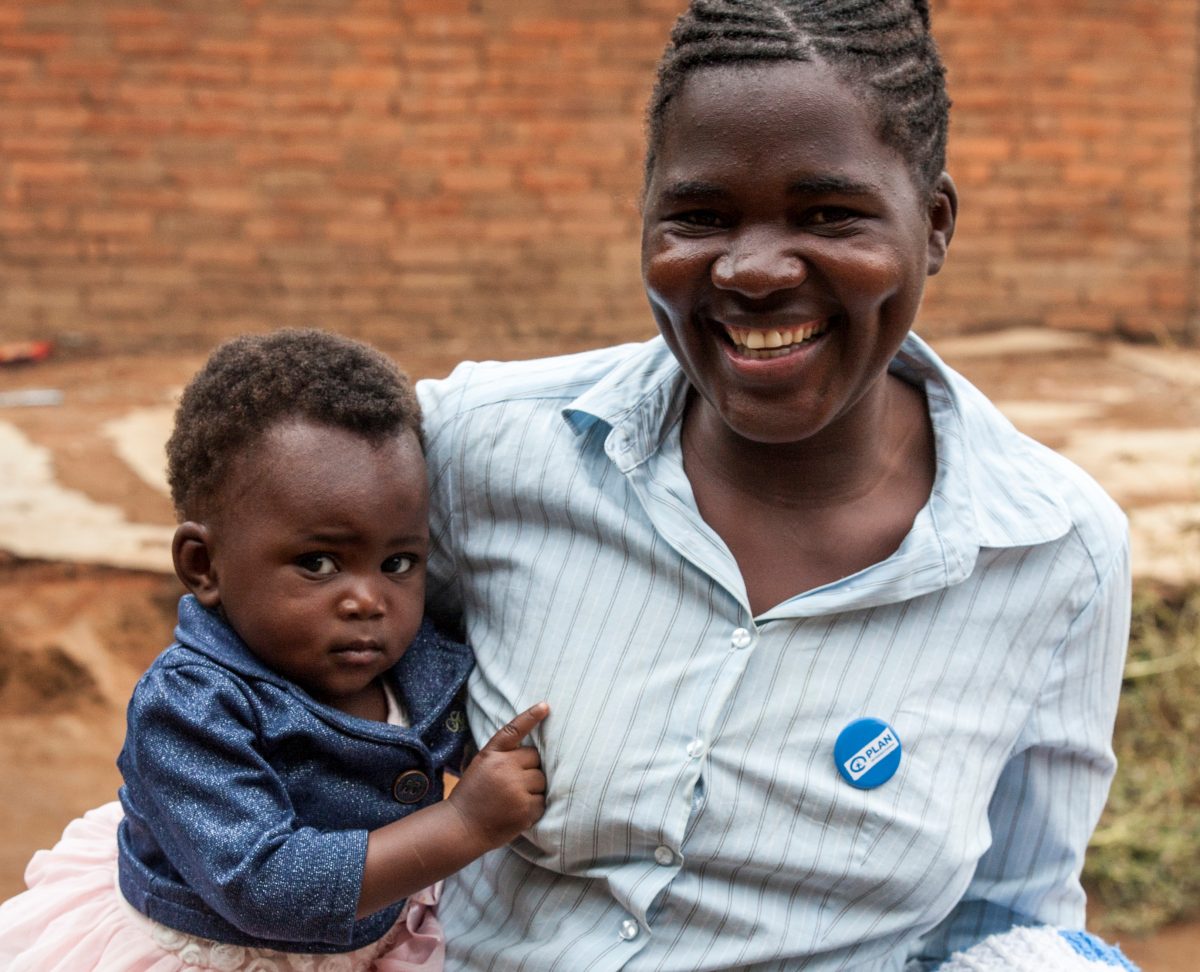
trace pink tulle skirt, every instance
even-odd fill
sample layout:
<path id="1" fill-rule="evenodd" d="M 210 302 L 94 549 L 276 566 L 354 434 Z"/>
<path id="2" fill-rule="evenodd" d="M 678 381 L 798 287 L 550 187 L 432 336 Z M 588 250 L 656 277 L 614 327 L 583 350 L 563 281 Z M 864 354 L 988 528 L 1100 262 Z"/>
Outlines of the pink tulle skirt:
<path id="1" fill-rule="evenodd" d="M 411 897 L 393 928 L 378 942 L 350 953 L 313 955 L 289 953 L 219 943 L 174 931 L 146 918 L 127 904 L 116 885 L 117 863 L 116 829 L 123 815 L 119 802 L 113 802 L 92 810 L 70 824 L 53 850 L 36 852 L 25 873 L 28 890 L 0 905 L 0 968 L 8 972 L 440 972 L 444 962 L 444 937 L 435 913 L 440 884 Z"/>

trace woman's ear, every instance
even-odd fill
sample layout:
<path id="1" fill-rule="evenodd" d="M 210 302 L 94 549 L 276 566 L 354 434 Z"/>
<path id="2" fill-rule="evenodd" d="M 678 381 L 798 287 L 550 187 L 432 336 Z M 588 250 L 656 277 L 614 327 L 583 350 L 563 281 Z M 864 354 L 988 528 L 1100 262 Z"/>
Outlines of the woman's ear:
<path id="1" fill-rule="evenodd" d="M 176 574 L 184 585 L 206 609 L 216 609 L 220 603 L 218 580 L 212 556 L 210 531 L 206 525 L 192 521 L 186 521 L 179 525 L 175 532 L 172 544 L 172 554 Z"/>
<path id="2" fill-rule="evenodd" d="M 927 274 L 933 275 L 939 272 L 943 265 L 954 230 L 957 216 L 958 200 L 956 187 L 948 173 L 942 172 L 933 190 L 928 209 L 929 223 L 927 266 Z"/>

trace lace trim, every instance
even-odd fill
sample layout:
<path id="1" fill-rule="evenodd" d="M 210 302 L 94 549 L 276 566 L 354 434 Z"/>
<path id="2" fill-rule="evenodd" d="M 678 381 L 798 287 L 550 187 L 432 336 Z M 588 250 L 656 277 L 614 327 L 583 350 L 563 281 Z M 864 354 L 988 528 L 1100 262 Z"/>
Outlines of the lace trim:
<path id="1" fill-rule="evenodd" d="M 138 924 L 163 951 L 176 957 L 183 965 L 186 972 L 306 972 L 369 972 L 375 959 L 392 946 L 403 925 L 402 919 L 379 940 L 351 952 L 324 954 L 293 953 L 258 947 L 242 946 L 219 942 L 181 932 L 152 920 L 132 907 L 121 894 L 118 886 L 116 890 L 119 903 L 131 920 Z"/>

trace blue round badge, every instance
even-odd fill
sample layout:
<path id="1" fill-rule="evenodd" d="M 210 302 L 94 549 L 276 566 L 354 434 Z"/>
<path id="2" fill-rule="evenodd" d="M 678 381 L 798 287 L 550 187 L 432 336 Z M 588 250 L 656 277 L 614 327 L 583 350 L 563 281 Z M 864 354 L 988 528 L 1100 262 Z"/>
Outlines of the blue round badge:
<path id="1" fill-rule="evenodd" d="M 836 740 L 834 751 L 834 761 L 839 774 L 854 787 L 862 789 L 876 788 L 886 782 L 895 774 L 901 760 L 901 745 L 898 735 L 887 723 L 875 718 L 861 718 L 852 722 L 843 729 Z"/>

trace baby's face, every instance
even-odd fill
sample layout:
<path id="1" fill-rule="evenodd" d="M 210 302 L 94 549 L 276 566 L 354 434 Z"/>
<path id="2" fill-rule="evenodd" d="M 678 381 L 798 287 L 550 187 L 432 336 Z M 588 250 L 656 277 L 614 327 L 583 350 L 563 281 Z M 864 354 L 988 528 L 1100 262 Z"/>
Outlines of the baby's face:
<path id="1" fill-rule="evenodd" d="M 414 637 L 423 617 L 426 563 L 429 548 L 427 467 L 416 435 L 408 430 L 377 446 L 347 430 L 300 420 L 275 426 L 235 464 L 222 495 L 222 508 L 211 523 L 211 553 L 221 608 L 229 623 L 260 660 L 322 702 L 352 714 L 365 715 L 377 709 L 380 694 L 374 680 L 398 661 Z"/>

